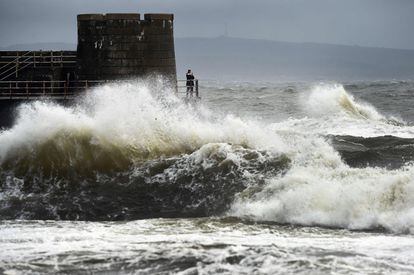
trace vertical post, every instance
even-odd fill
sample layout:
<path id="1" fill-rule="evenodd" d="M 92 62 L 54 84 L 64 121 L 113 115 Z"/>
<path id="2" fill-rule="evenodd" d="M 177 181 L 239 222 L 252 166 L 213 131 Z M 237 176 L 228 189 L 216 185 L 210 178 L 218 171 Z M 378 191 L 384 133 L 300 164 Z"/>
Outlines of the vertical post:
<path id="1" fill-rule="evenodd" d="M 61 67 L 63 67 L 63 51 L 61 51 L 61 58 L 60 59 L 61 63 Z"/>
<path id="2" fill-rule="evenodd" d="M 19 52 L 17 52 L 16 64 L 15 69 L 15 77 L 17 78 L 18 77 L 18 73 L 19 59 Z"/>
<path id="3" fill-rule="evenodd" d="M 64 97 L 66 100 L 67 92 L 67 84 L 68 83 L 64 82 Z"/>
<path id="4" fill-rule="evenodd" d="M 29 99 L 29 95 L 28 82 L 26 82 L 26 93 L 27 99 Z"/>
<path id="5" fill-rule="evenodd" d="M 85 83 L 85 88 L 87 91 L 88 87 L 88 80 L 86 80 Z"/>
<path id="6" fill-rule="evenodd" d="M 43 81 L 43 95 L 45 95 L 45 81 Z"/>
<path id="7" fill-rule="evenodd" d="M 195 80 L 196 96 L 198 99 L 199 95 L 199 87 L 198 80 L 199 79 Z"/>
<path id="8" fill-rule="evenodd" d="M 51 64 L 50 62 L 51 66 L 52 68 L 54 66 L 53 61 L 54 63 L 53 56 L 53 51 L 50 51 L 50 60 Z"/>
<path id="9" fill-rule="evenodd" d="M 12 84 L 10 81 L 9 86 L 9 94 L 11 100 L 12 98 Z"/>
<path id="10" fill-rule="evenodd" d="M 35 50 L 33 53 L 33 65 L 35 69 L 36 67 L 36 59 Z"/>

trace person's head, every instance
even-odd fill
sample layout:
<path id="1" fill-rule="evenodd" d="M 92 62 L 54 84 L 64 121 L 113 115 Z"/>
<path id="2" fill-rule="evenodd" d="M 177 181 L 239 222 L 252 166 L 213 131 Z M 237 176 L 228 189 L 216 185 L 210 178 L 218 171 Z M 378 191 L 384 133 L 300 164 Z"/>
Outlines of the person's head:
<path id="1" fill-rule="evenodd" d="M 190 70 L 189 68 L 187 73 L 191 73 L 191 68 Z"/>

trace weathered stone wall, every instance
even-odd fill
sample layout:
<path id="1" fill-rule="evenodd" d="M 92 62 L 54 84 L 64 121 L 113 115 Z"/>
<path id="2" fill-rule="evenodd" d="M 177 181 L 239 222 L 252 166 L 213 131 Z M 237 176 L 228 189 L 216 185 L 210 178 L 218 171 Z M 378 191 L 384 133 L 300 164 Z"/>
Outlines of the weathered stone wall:
<path id="1" fill-rule="evenodd" d="M 173 14 L 145 14 L 144 20 L 140 20 L 140 14 L 83 14 L 78 16 L 78 75 L 80 79 L 98 80 L 101 79 L 123 79 L 146 75 L 155 73 L 164 75 L 175 79 L 176 75 L 176 69 L 173 30 Z"/>

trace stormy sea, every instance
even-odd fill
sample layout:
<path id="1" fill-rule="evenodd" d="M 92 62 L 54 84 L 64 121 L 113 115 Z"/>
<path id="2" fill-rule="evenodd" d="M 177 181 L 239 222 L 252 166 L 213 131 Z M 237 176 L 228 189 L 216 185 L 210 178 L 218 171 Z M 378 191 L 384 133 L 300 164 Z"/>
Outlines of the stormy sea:
<path id="1" fill-rule="evenodd" d="M 162 81 L 135 80 L 130 82 L 109 84 L 93 88 L 77 99 L 73 106 L 66 107 L 44 100 L 23 104 L 16 109 L 14 126 L 0 131 L 0 274 L 38 273 L 63 274 L 117 273 L 140 274 L 310 274 L 413 274 L 414 267 L 414 81 L 256 83 L 200 81 L 201 101 L 187 103 Z"/>

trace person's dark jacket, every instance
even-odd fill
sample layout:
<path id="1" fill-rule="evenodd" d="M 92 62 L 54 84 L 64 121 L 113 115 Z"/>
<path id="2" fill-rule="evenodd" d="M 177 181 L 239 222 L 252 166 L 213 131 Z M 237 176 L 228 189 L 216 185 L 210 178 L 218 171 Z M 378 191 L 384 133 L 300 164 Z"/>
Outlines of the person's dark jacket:
<path id="1" fill-rule="evenodd" d="M 194 81 L 193 81 L 195 78 L 193 74 L 191 73 L 187 73 L 186 76 L 187 79 L 186 86 L 194 86 Z"/>

